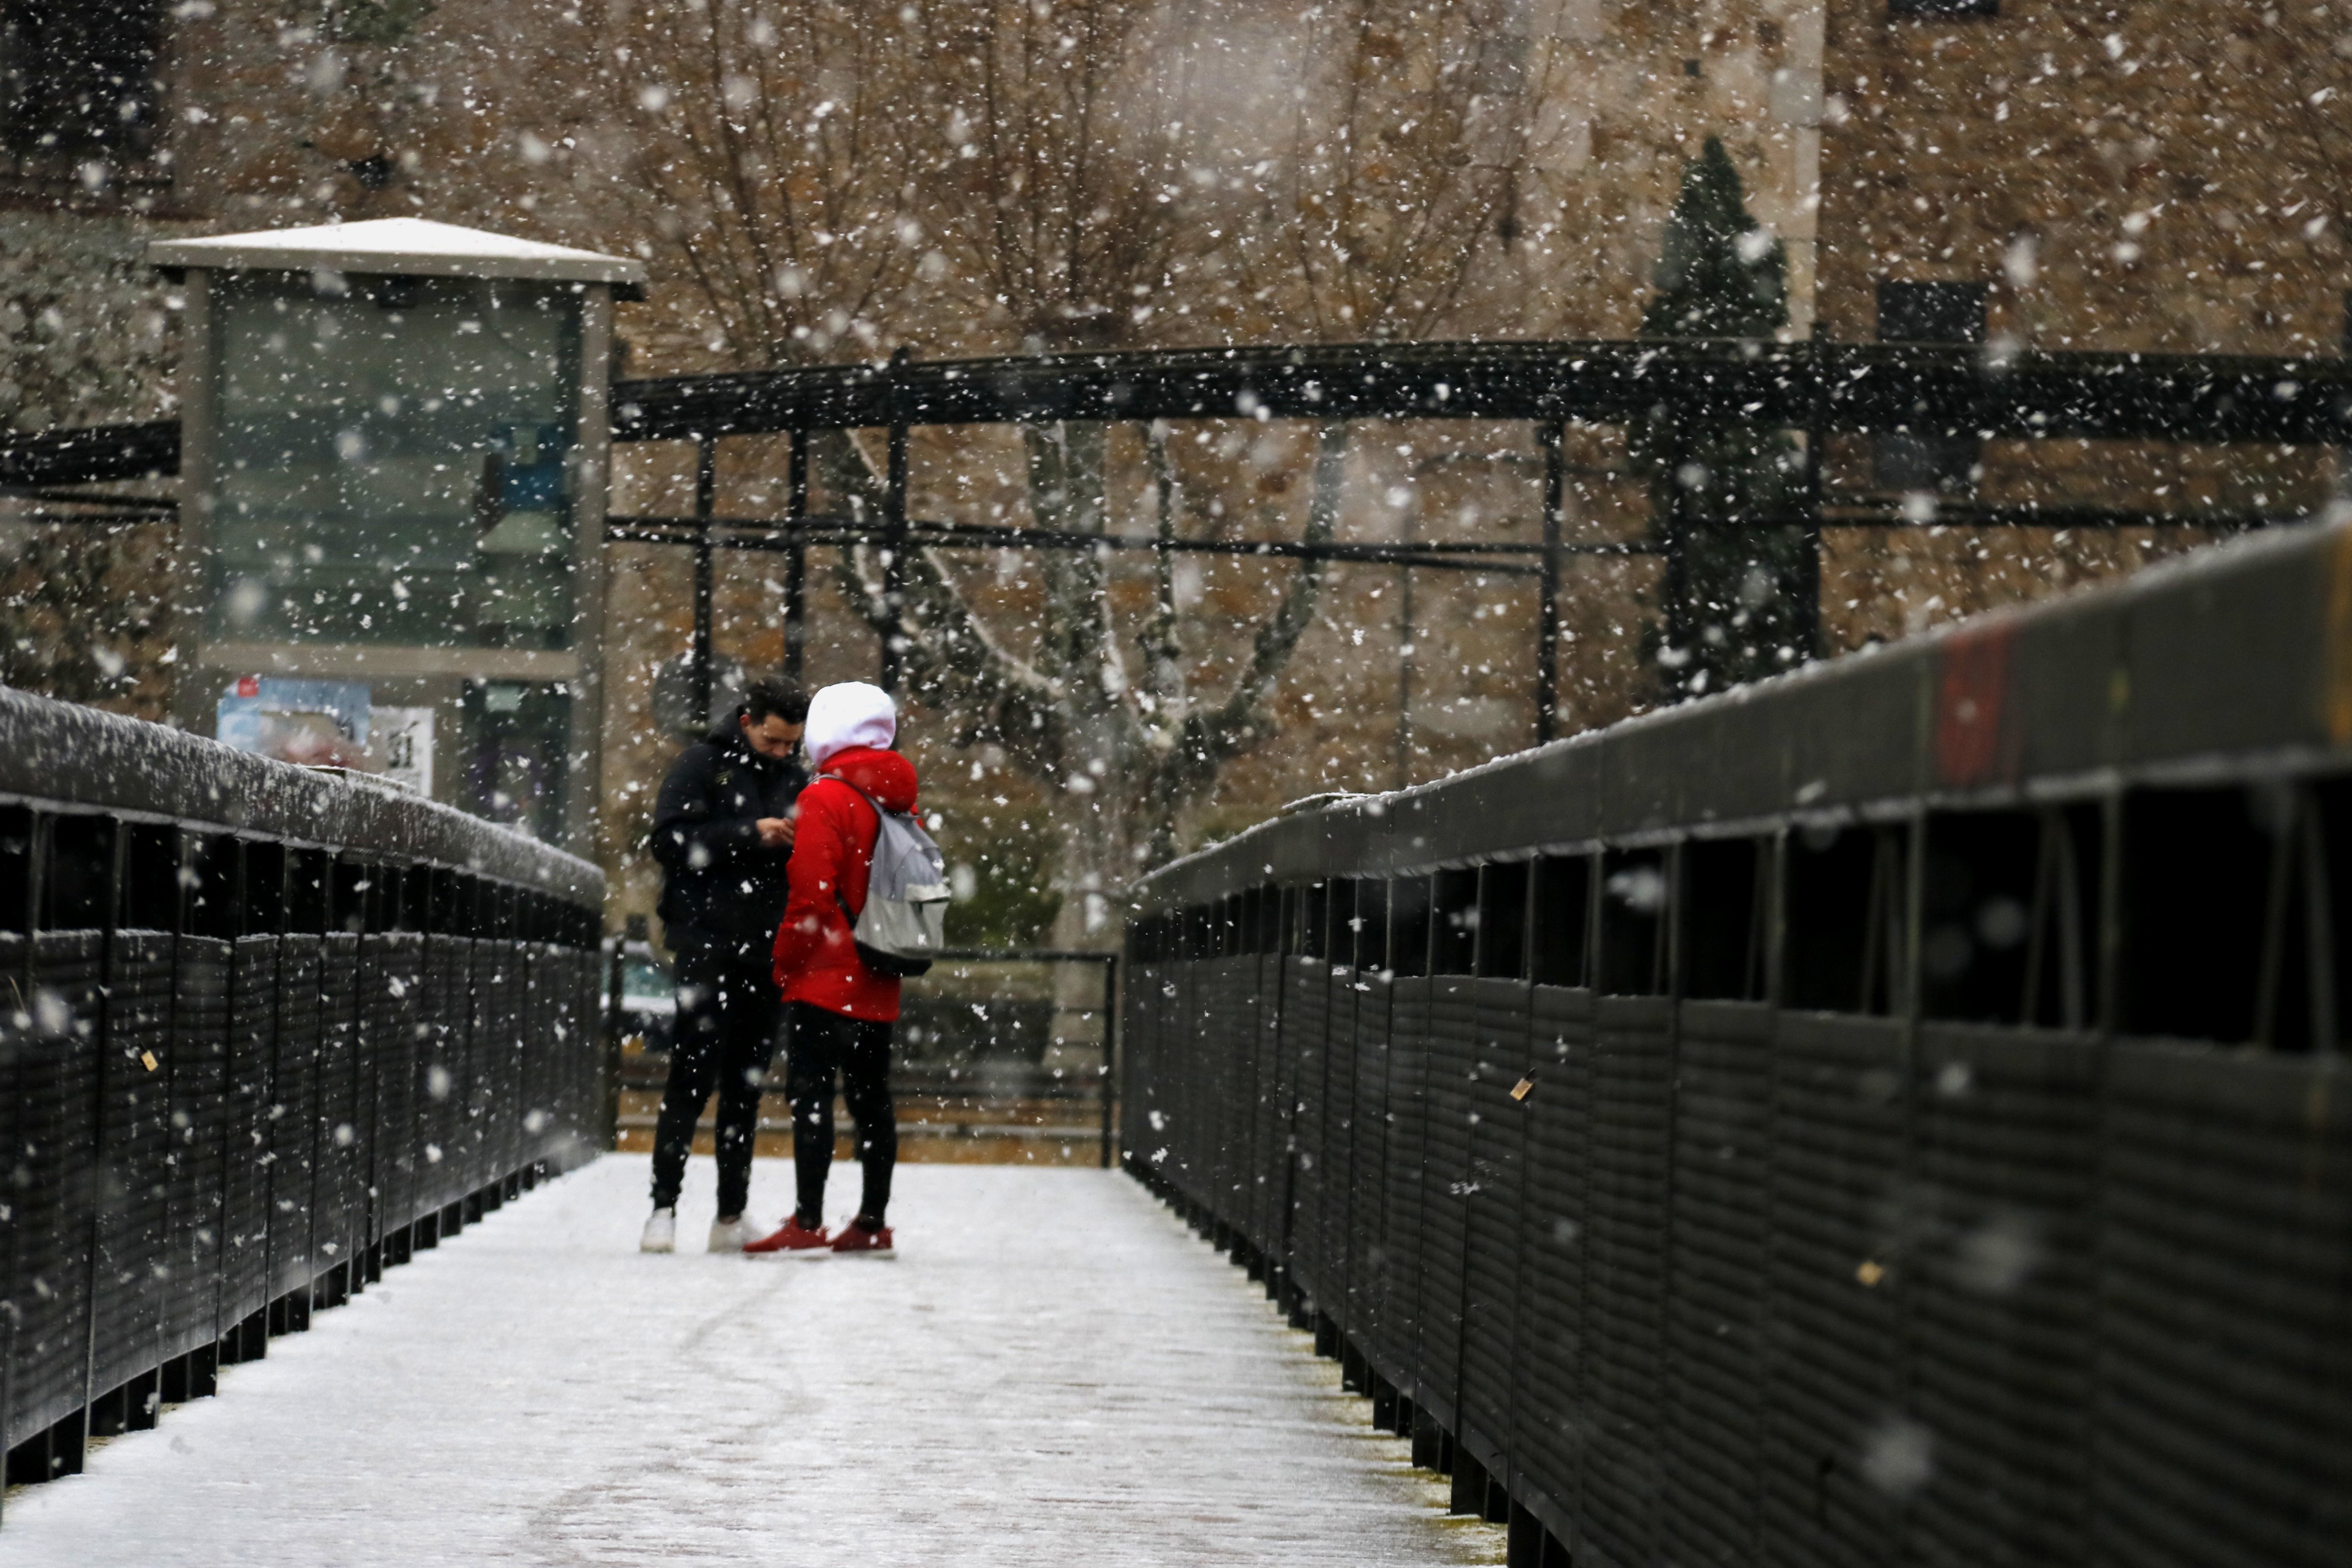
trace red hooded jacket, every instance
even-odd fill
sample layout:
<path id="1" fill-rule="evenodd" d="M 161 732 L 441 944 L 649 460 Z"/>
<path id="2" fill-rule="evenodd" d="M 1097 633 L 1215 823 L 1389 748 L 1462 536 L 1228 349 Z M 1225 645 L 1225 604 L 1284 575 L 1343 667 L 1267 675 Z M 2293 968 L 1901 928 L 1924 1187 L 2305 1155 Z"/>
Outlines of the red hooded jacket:
<path id="1" fill-rule="evenodd" d="M 799 796 L 796 836 L 787 868 L 788 900 L 772 949 L 772 973 L 785 1002 L 800 1002 L 860 1020 L 895 1021 L 899 1014 L 900 981 L 870 972 L 856 952 L 852 932 L 855 914 L 864 909 L 872 853 L 879 827 L 876 811 L 856 791 L 861 789 L 892 811 L 911 812 L 917 801 L 918 777 L 908 760 L 895 751 L 854 746 L 830 756 L 816 778 Z"/>

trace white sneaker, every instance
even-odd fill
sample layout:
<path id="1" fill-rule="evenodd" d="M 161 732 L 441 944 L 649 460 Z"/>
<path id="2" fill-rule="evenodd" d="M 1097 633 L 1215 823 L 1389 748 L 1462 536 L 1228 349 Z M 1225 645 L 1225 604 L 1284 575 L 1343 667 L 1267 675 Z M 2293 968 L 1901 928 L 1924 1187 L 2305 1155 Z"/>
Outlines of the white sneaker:
<path id="1" fill-rule="evenodd" d="M 652 1212 L 641 1234 L 640 1247 L 641 1252 L 667 1254 L 675 1251 L 676 1226 L 676 1212 L 674 1208 L 657 1208 Z"/>
<path id="2" fill-rule="evenodd" d="M 759 1239 L 767 1231 L 747 1216 L 738 1216 L 734 1220 L 715 1220 L 709 1231 L 708 1251 L 714 1253 L 741 1253 L 747 1243 Z"/>

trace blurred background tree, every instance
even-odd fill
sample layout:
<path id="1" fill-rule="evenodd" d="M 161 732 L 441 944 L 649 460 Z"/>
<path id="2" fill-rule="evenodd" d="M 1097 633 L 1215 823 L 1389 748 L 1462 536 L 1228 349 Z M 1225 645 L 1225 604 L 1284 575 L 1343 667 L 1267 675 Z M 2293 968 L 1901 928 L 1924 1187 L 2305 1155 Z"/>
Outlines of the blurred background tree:
<path id="1" fill-rule="evenodd" d="M 1789 668 L 1801 658 L 1797 595 L 1802 587 L 1803 542 L 1800 530 L 1755 521 L 1794 512 L 1803 453 L 1786 433 L 1733 425 L 1676 425 L 1660 410 L 1629 432 L 1630 451 L 1654 489 L 1654 541 L 1669 550 L 1660 606 L 1664 619 L 1649 647 L 1669 700 L 1719 690 Z M 1788 321 L 1784 243 L 1762 230 L 1748 211 L 1739 176 L 1719 140 L 1711 137 L 1686 168 L 1669 217 L 1641 329 L 1645 339 L 1770 341 Z"/>

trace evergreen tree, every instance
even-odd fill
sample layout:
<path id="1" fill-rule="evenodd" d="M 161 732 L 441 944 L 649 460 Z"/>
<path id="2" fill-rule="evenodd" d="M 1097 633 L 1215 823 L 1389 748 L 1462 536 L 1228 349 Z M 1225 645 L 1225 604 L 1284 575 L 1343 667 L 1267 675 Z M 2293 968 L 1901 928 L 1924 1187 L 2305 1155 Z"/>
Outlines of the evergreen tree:
<path id="1" fill-rule="evenodd" d="M 1676 426 L 1664 408 L 1631 433 L 1634 460 L 1652 478 L 1655 542 L 1667 545 L 1678 489 L 1683 542 L 1663 590 L 1665 624 L 1651 645 L 1669 700 L 1718 690 L 1788 668 L 1811 653 L 1796 645 L 1803 626 L 1796 596 L 1805 587 L 1803 535 L 1798 529 L 1753 521 L 1793 511 L 1801 455 L 1786 433 L 1738 425 Z M 1641 333 L 1644 338 L 1769 340 L 1788 322 L 1784 244 L 1762 231 L 1747 210 L 1740 177 L 1718 139 L 1710 137 L 1685 172 L 1667 225 Z"/>

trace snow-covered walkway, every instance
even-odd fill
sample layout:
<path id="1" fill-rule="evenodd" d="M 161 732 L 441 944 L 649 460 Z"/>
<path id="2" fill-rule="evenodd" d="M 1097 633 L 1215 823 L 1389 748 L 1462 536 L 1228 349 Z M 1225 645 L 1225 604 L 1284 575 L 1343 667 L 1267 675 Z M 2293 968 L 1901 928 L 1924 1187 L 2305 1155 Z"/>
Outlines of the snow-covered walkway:
<path id="1" fill-rule="evenodd" d="M 902 1166 L 895 1211 L 902 1258 L 794 1262 L 702 1255 L 713 1177 L 707 1159 L 690 1175 L 677 1257 L 636 1254 L 647 1163 L 618 1154 L 528 1195 L 222 1378 L 221 1393 L 96 1450 L 84 1475 L 15 1494 L 0 1529 L 0 1561 L 14 1568 L 82 1568 L 100 1563 L 301 1568 L 454 1563 L 715 1565 L 1411 1563 L 1500 1562 L 1501 1531 L 1444 1516 L 1443 1486 L 1420 1474 L 1255 1288 L 1129 1180 L 1100 1172 L 944 1165 Z M 759 1163 L 753 1215 L 773 1220 L 789 1201 L 789 1164 Z M 855 1167 L 839 1168 L 835 1203 L 855 1203 Z"/>

